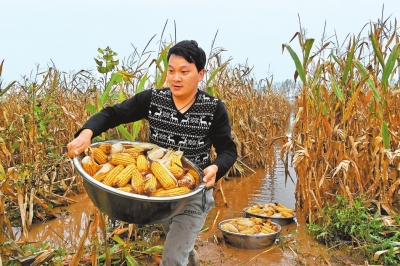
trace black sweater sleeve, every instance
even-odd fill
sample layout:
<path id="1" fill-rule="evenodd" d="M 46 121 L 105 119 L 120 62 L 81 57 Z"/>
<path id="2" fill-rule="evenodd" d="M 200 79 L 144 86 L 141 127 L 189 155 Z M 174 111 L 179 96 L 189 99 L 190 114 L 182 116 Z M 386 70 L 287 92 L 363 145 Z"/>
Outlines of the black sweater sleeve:
<path id="1" fill-rule="evenodd" d="M 97 136 L 111 128 L 113 128 L 119 125 L 136 121 L 147 117 L 150 103 L 151 99 L 151 89 L 145 90 L 122 102 L 105 108 L 98 113 L 92 116 L 84 125 L 75 135 L 76 138 L 83 129 L 91 129 L 93 132 L 93 137 Z"/>
<path id="2" fill-rule="evenodd" d="M 216 113 L 215 113 L 213 122 L 211 126 L 209 134 L 212 144 L 216 150 L 217 156 L 215 160 L 211 163 L 218 166 L 217 181 L 226 174 L 236 161 L 237 157 L 237 152 L 236 145 L 233 140 L 231 136 L 231 128 L 227 111 L 226 111 L 225 107 L 221 101 L 218 101 Z"/>

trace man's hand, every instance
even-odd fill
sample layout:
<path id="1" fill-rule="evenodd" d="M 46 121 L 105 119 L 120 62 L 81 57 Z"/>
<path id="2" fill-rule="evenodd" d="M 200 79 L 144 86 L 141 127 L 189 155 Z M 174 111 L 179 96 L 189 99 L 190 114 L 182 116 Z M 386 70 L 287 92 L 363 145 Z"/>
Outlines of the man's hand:
<path id="1" fill-rule="evenodd" d="M 74 139 L 74 140 L 67 144 L 68 154 L 69 157 L 72 158 L 79 155 L 80 154 L 85 151 L 86 148 L 90 146 L 93 133 L 90 129 L 84 129 L 80 134 L 79 136 Z"/>
<path id="2" fill-rule="evenodd" d="M 218 166 L 216 165 L 211 165 L 209 166 L 203 170 L 204 175 L 203 180 L 205 184 L 206 188 L 210 188 L 214 186 L 216 179 L 216 174 L 218 171 Z"/>

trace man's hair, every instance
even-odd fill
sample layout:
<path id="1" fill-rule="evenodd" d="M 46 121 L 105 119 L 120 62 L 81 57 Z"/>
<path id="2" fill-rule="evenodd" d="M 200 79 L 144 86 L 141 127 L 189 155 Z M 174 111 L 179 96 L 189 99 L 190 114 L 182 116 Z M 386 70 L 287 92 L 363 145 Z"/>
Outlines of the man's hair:
<path id="1" fill-rule="evenodd" d="M 183 57 L 184 59 L 190 63 L 194 63 L 196 67 L 198 72 L 199 72 L 205 68 L 206 60 L 206 55 L 202 48 L 199 47 L 196 41 L 192 40 L 186 40 L 179 42 L 170 48 L 168 54 L 167 58 L 169 61 L 169 59 L 172 54 Z"/>

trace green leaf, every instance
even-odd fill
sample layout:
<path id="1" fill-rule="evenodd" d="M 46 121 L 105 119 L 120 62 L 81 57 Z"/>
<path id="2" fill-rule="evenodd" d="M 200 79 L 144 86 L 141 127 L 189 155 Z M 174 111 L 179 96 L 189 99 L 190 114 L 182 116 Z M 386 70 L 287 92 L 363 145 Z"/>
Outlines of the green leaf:
<path id="1" fill-rule="evenodd" d="M 347 53 L 348 59 L 347 57 L 346 65 L 343 72 L 341 83 L 341 87 L 343 87 L 347 79 L 349 73 L 352 66 L 353 59 L 355 50 L 356 42 L 354 36 L 353 38 L 353 44 L 350 51 Z"/>
<path id="2" fill-rule="evenodd" d="M 287 47 L 286 48 L 289 52 L 295 64 L 296 68 L 297 71 L 304 85 L 308 84 L 307 83 L 305 73 L 301 63 L 297 55 L 293 50 L 288 44 L 283 44 L 283 47 Z"/>
<path id="3" fill-rule="evenodd" d="M 306 69 L 310 53 L 310 52 L 312 48 L 313 42 L 314 44 L 314 39 L 307 39 L 304 45 L 305 47 L 305 51 L 303 61 L 303 69 Z"/>
<path id="4" fill-rule="evenodd" d="M 148 73 L 145 73 L 145 74 L 141 79 L 136 91 L 136 93 L 138 93 L 142 91 L 144 87 L 145 83 L 147 80 Z"/>
<path id="5" fill-rule="evenodd" d="M 114 246 L 110 248 L 110 254 L 112 254 L 116 253 L 116 252 L 119 248 L 122 245 L 118 244 L 115 244 Z M 99 262 L 100 261 L 104 261 L 106 258 L 106 254 L 104 253 L 98 257 Z"/>
<path id="6" fill-rule="evenodd" d="M 382 76 L 382 82 L 384 85 L 384 89 L 385 89 L 384 93 L 386 93 L 386 89 L 388 85 L 390 75 L 392 72 L 398 57 L 399 57 L 400 53 L 400 44 L 396 44 L 393 48 L 392 52 L 390 54 L 385 66 L 384 65 Z"/>
<path id="7" fill-rule="evenodd" d="M 117 128 L 119 132 L 123 135 L 125 139 L 130 140 L 134 140 L 134 138 L 127 130 L 123 125 L 119 125 Z"/>
<path id="8" fill-rule="evenodd" d="M 213 87 L 207 87 L 206 90 L 206 92 L 212 96 L 214 96 L 214 92 Z"/>
<path id="9" fill-rule="evenodd" d="M 383 120 L 381 127 L 381 134 L 384 141 L 385 148 L 388 149 L 390 148 L 390 137 L 388 128 L 388 124 L 384 121 Z"/>
<path id="10" fill-rule="evenodd" d="M 85 108 L 87 112 L 91 113 L 89 114 L 93 114 L 97 113 L 97 110 L 95 106 L 91 104 L 87 104 Z"/>
<path id="11" fill-rule="evenodd" d="M 338 99 L 342 102 L 344 102 L 344 98 L 342 92 L 337 83 L 332 73 L 331 74 L 331 81 L 333 89 Z"/>
<path id="12" fill-rule="evenodd" d="M 206 87 L 208 87 L 211 81 L 213 80 L 220 70 L 220 67 L 217 67 L 213 72 L 209 78 L 206 83 Z"/>
<path id="13" fill-rule="evenodd" d="M 104 54 L 103 50 L 101 48 L 97 48 L 99 49 L 97 50 L 100 54 Z"/>
<path id="14" fill-rule="evenodd" d="M 133 139 L 134 141 L 137 137 L 139 133 L 141 128 L 142 122 L 141 120 L 134 122 L 133 127 Z"/>
<path id="15" fill-rule="evenodd" d="M 371 29 L 370 39 L 375 53 L 383 69 L 384 67 L 385 69 L 385 65 L 383 57 L 381 52 L 378 46 L 377 38 L 374 37 L 376 37 L 372 31 Z"/>
<path id="16" fill-rule="evenodd" d="M 116 242 L 124 247 L 126 247 L 127 244 L 126 244 L 124 240 L 123 240 L 117 235 L 113 235 L 112 238 L 115 242 L 116 240 Z"/>
<path id="17" fill-rule="evenodd" d="M 355 65 L 361 74 L 364 79 L 370 75 L 367 69 L 357 60 L 354 61 Z M 369 86 L 371 89 L 376 100 L 378 100 L 380 103 L 381 101 L 376 88 L 373 80 L 372 80 L 370 76 L 367 81 L 366 81 Z"/>
<path id="18" fill-rule="evenodd" d="M 145 252 L 149 254 L 151 254 L 155 252 L 159 252 L 163 251 L 164 247 L 165 246 L 160 245 L 156 245 L 158 246 L 155 246 L 148 248 Z"/>
<path id="19" fill-rule="evenodd" d="M 0 97 L 4 95 L 15 83 L 17 81 L 14 81 L 10 83 L 4 90 L 0 92 Z"/>
<path id="20" fill-rule="evenodd" d="M 128 266 L 139 266 L 138 262 L 130 255 L 128 253 L 125 257 L 126 261 Z"/>

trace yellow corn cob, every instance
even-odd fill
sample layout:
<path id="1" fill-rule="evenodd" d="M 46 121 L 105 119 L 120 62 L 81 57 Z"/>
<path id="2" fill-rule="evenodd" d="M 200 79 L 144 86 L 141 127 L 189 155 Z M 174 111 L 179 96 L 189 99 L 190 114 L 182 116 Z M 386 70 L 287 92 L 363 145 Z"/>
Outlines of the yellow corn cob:
<path id="1" fill-rule="evenodd" d="M 175 196 L 182 195 L 187 193 L 191 191 L 189 188 L 185 187 L 177 187 L 175 188 L 162 190 L 158 190 L 150 195 L 153 196 L 158 196 L 162 197 Z"/>
<path id="2" fill-rule="evenodd" d="M 82 159 L 81 164 L 82 162 L 82 167 L 85 172 L 91 176 L 93 176 L 97 171 L 98 164 L 93 160 L 91 156 L 86 156 Z"/>
<path id="3" fill-rule="evenodd" d="M 131 154 L 135 159 L 140 155 L 145 153 L 146 151 L 150 150 L 150 148 L 142 147 L 135 147 L 126 149 L 125 150 L 124 152 Z"/>
<path id="4" fill-rule="evenodd" d="M 174 177 L 178 179 L 182 178 L 184 174 L 184 170 L 180 167 L 176 165 L 170 165 L 172 166 L 167 166 L 167 169 L 172 173 Z"/>
<path id="5" fill-rule="evenodd" d="M 129 182 L 131 179 L 133 171 L 136 169 L 136 166 L 133 164 L 126 166 L 123 171 L 120 172 L 113 180 L 112 186 L 117 187 L 122 187 L 129 183 Z"/>
<path id="6" fill-rule="evenodd" d="M 107 164 L 103 164 L 100 170 L 97 171 L 93 176 L 93 178 L 101 182 L 103 181 L 108 172 L 112 170 L 115 166 L 109 163 L 105 163 Z"/>
<path id="7" fill-rule="evenodd" d="M 131 178 L 131 185 L 136 189 L 138 194 L 143 194 L 144 184 L 144 179 L 142 174 L 136 168 L 132 171 Z"/>
<path id="8" fill-rule="evenodd" d="M 184 175 L 187 175 L 195 180 L 195 183 L 196 187 L 199 186 L 200 182 L 200 177 L 198 173 L 193 169 L 189 169 L 187 173 Z"/>
<path id="9" fill-rule="evenodd" d="M 136 164 L 136 160 L 130 154 L 126 153 L 114 153 L 116 154 L 111 154 L 109 157 L 109 162 L 114 165 L 118 165 L 123 164 L 121 165 L 126 166 L 132 164 Z"/>
<path id="10" fill-rule="evenodd" d="M 141 174 L 146 175 L 148 172 L 148 162 L 146 156 L 142 154 L 140 154 L 136 159 L 137 168 Z"/>
<path id="11" fill-rule="evenodd" d="M 157 178 L 152 174 L 147 174 L 145 180 L 146 180 L 144 184 L 144 194 L 149 195 L 155 192 L 157 188 Z"/>
<path id="12" fill-rule="evenodd" d="M 129 184 L 127 185 L 126 186 L 117 188 L 119 190 L 126 192 L 133 193 L 137 193 L 136 189 L 131 185 Z"/>
<path id="13" fill-rule="evenodd" d="M 162 164 L 157 161 L 153 161 L 151 164 L 151 170 L 153 174 L 158 180 L 165 189 L 169 189 L 177 187 L 177 181 L 170 171 Z"/>
<path id="14" fill-rule="evenodd" d="M 107 154 L 106 154 L 99 148 L 93 148 L 92 151 L 93 156 L 95 161 L 100 164 L 104 164 L 107 163 Z"/>
<path id="15" fill-rule="evenodd" d="M 110 186 L 113 184 L 113 181 L 116 176 L 124 169 L 124 166 L 120 164 L 121 165 L 118 165 L 108 172 L 103 181 L 104 184 Z"/>
<path id="16" fill-rule="evenodd" d="M 111 154 L 112 148 L 112 144 L 110 143 L 104 143 L 98 146 L 98 148 L 104 152 L 104 153 L 108 155 L 109 154 Z"/>
<path id="17" fill-rule="evenodd" d="M 171 164 L 172 168 L 174 166 L 180 166 L 178 167 L 182 168 L 182 163 L 180 157 L 178 155 L 174 154 L 171 159 Z"/>

